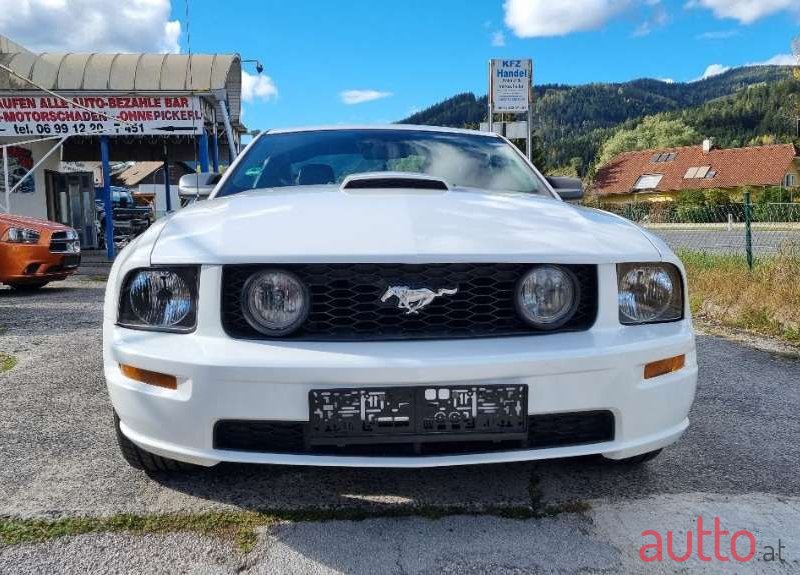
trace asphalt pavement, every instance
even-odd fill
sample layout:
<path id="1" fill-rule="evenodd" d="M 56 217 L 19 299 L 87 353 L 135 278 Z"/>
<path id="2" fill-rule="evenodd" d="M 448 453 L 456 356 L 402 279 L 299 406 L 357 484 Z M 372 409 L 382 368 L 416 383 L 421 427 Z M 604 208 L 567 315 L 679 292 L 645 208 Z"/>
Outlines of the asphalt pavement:
<path id="1" fill-rule="evenodd" d="M 732 533 L 743 528 L 753 533 L 760 551 L 781 542 L 783 563 L 758 557 L 736 566 L 736 573 L 800 573 L 800 427 L 800 359 L 761 351 L 719 338 L 699 336 L 700 386 L 685 438 L 649 464 L 636 468 L 615 466 L 590 458 L 546 462 L 422 470 L 345 469 L 224 465 L 187 476 L 148 476 L 127 467 L 117 452 L 102 371 L 100 322 L 104 283 L 83 276 L 25 296 L 0 287 L 0 352 L 16 356 L 18 365 L 0 378 L 0 518 L 111 517 L 121 513 L 150 514 L 283 510 L 289 512 L 330 510 L 333 521 L 292 521 L 261 527 L 254 548 L 245 554 L 234 542 L 199 533 L 93 533 L 0 547 L 0 573 L 74 572 L 305 573 L 357 572 L 382 573 L 477 572 L 522 573 L 635 573 L 645 571 L 638 554 L 647 529 L 685 534 L 701 516 L 708 523 L 718 516 Z M 731 563 L 701 561 L 694 556 L 684 564 L 667 559 L 646 569 L 655 573 L 731 573 Z M 512 520 L 516 512 L 533 507 L 553 516 Z M 375 517 L 362 521 L 338 520 L 356 510 Z M 432 518 L 435 511 L 477 514 Z"/>
<path id="2" fill-rule="evenodd" d="M 662 225 L 649 226 L 645 223 L 644 227 L 659 236 L 674 250 L 702 251 L 717 254 L 738 254 L 743 256 L 746 252 L 746 239 L 744 230 L 740 225 L 730 230 L 723 227 L 678 227 L 672 228 Z M 795 224 L 788 224 L 795 227 L 783 227 L 779 224 L 760 224 L 761 227 L 755 227 L 751 233 L 751 245 L 755 257 L 773 255 L 785 250 L 800 250 L 800 228 Z"/>

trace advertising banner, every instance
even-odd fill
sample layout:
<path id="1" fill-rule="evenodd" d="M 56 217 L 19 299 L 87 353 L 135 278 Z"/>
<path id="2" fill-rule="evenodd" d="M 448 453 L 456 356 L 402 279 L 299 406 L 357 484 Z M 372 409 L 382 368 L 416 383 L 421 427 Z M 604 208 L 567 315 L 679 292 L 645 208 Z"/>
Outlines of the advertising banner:
<path id="1" fill-rule="evenodd" d="M 203 125 L 199 96 L 124 96 L 94 95 L 67 96 L 69 102 L 53 96 L 1 95 L 0 100 L 0 136 L 46 136 L 94 134 L 100 132 L 106 135 L 193 135 L 201 132 Z"/>
<path id="2" fill-rule="evenodd" d="M 507 112 L 518 113 L 527 112 L 530 104 L 530 91 L 532 84 L 532 60 L 528 59 L 520 60 L 514 60 L 492 59 L 490 63 L 490 95 L 492 99 L 492 108 L 494 113 L 503 113 Z"/>
<path id="3" fill-rule="evenodd" d="M 7 148 L 9 175 L 9 185 L 11 189 L 23 178 L 28 171 L 32 169 L 34 163 L 32 153 L 29 149 L 16 146 L 11 146 Z M 18 193 L 32 193 L 35 191 L 33 178 L 28 178 L 14 191 Z M 2 157 L 2 153 L 0 153 L 0 191 L 2 191 L 4 177 Z"/>

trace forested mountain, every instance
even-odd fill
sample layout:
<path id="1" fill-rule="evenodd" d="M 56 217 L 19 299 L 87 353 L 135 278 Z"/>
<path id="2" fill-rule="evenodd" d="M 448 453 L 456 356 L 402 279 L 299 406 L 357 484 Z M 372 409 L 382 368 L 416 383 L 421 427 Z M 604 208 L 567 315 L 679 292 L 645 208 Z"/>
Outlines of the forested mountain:
<path id="1" fill-rule="evenodd" d="M 759 66 L 738 68 L 702 81 L 687 83 L 669 83 L 651 79 L 641 79 L 625 83 L 591 84 L 578 86 L 552 85 L 537 86 L 534 90 L 534 125 L 542 144 L 547 168 L 554 169 L 569 165 L 578 165 L 583 172 L 594 162 L 597 152 L 604 142 L 619 129 L 633 126 L 645 116 L 659 115 L 681 119 L 701 134 L 715 137 L 721 146 L 745 145 L 760 137 L 770 137 L 780 140 L 794 136 L 795 125 L 791 109 L 800 93 L 800 83 L 792 79 L 791 67 Z M 462 93 L 404 119 L 404 123 L 476 128 L 486 118 L 487 99 L 470 93 Z"/>

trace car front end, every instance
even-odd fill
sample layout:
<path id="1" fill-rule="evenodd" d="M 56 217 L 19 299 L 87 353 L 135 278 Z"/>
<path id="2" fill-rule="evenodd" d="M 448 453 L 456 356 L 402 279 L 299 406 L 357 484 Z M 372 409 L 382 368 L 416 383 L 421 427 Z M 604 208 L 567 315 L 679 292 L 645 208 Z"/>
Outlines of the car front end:
<path id="1" fill-rule="evenodd" d="M 682 264 L 663 243 L 630 223 L 604 212 L 570 206 L 555 197 L 452 188 L 442 179 L 383 173 L 352 177 L 340 183 L 247 192 L 198 203 L 153 226 L 119 255 L 109 279 L 104 316 L 104 370 L 122 443 L 167 460 L 208 466 L 223 462 L 375 467 L 422 467 L 520 461 L 597 454 L 619 461 L 649 455 L 676 441 L 686 429 L 697 382 L 695 345 Z"/>
<path id="2" fill-rule="evenodd" d="M 80 242 L 77 232 L 73 229 L 54 222 L 10 215 L 1 215 L 0 220 L 0 282 L 22 289 L 40 287 L 50 282 L 62 280 L 77 271 L 81 260 Z"/>

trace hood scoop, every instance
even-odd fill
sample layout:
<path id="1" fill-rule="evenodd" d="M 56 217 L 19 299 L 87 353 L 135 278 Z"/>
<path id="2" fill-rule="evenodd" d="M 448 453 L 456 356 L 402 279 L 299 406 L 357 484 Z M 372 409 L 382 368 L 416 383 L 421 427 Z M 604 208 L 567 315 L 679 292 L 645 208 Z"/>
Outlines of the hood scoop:
<path id="1" fill-rule="evenodd" d="M 391 190 L 411 190 L 447 192 L 450 188 L 446 181 L 440 178 L 423 174 L 400 172 L 370 172 L 349 175 L 341 184 L 341 190 L 347 192 Z"/>

